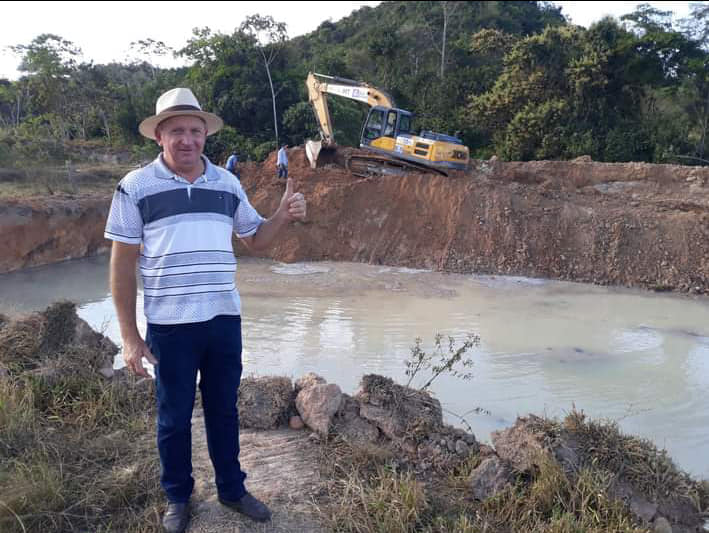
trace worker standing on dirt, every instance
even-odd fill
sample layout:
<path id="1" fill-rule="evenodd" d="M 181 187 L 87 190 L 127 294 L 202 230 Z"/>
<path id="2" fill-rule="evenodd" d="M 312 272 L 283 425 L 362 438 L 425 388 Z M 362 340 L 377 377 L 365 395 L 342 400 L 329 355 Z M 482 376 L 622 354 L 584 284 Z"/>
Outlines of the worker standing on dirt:
<path id="1" fill-rule="evenodd" d="M 191 90 L 177 87 L 161 95 L 156 104 L 156 114 L 144 120 L 139 127 L 140 134 L 156 141 L 163 151 L 153 162 L 124 176 L 115 190 L 104 236 L 113 241 L 110 268 L 112 293 L 119 321 L 126 367 L 138 376 L 149 377 L 141 359 L 145 358 L 154 365 L 157 402 L 157 438 L 161 467 L 161 484 L 169 501 L 162 525 L 168 533 L 184 532 L 190 519 L 189 502 L 194 484 L 191 461 L 191 422 L 198 371 L 209 453 L 214 469 L 219 502 L 259 522 L 271 519 L 268 507 L 247 492 L 239 460 L 239 424 L 236 404 L 242 369 L 241 305 L 235 282 L 236 261 L 231 242 L 232 231 L 252 250 L 265 250 L 290 222 L 306 218 L 306 203 L 302 194 L 294 192 L 292 180 L 287 181 L 285 192 L 275 213 L 266 220 L 252 207 L 240 182 L 224 169 L 212 164 L 203 154 L 206 138 L 224 125 L 218 116 L 202 111 Z M 138 260 L 143 279 L 144 310 L 147 320 L 147 334 L 143 341 L 136 323 L 136 264 Z"/>
<path id="2" fill-rule="evenodd" d="M 225 168 L 233 174 L 240 180 L 240 171 L 237 167 L 238 163 L 238 156 L 234 150 L 232 152 L 228 159 L 226 163 Z"/>
<path id="3" fill-rule="evenodd" d="M 287 150 L 287 144 L 283 144 L 278 152 L 277 156 L 277 160 L 278 178 L 287 179 L 288 175 L 288 158 L 286 148 Z"/>

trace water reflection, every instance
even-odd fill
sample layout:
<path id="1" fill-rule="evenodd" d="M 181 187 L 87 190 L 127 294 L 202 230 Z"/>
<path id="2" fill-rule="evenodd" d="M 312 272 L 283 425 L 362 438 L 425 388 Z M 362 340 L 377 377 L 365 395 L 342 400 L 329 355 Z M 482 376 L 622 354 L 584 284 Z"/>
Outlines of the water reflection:
<path id="1" fill-rule="evenodd" d="M 241 259 L 237 278 L 243 304 L 245 374 L 300 376 L 313 370 L 353 394 L 363 374 L 377 372 L 405 383 L 405 362 L 417 337 L 423 338 L 423 349 L 431 350 L 435 333 L 454 336 L 460 341 L 473 332 L 481 335 L 481 345 L 474 349 L 473 380 L 466 381 L 442 375 L 432 388 L 448 411 L 465 416 L 480 438 L 513 422 L 516 416 L 532 412 L 562 417 L 575 405 L 591 416 L 618 420 L 624 430 L 653 440 L 658 446 L 665 446 L 680 465 L 698 476 L 709 477 L 709 364 L 709 301 L 704 299 L 521 278 L 463 276 L 368 265 L 331 263 L 280 265 L 265 260 Z M 57 299 L 71 299 L 81 304 L 80 315 L 96 328 L 103 327 L 117 341 L 119 333 L 108 294 L 106 257 L 68 263 L 0 276 L 0 312 L 24 312 L 41 309 Z M 457 423 L 456 416 L 448 415 L 449 423 Z"/>

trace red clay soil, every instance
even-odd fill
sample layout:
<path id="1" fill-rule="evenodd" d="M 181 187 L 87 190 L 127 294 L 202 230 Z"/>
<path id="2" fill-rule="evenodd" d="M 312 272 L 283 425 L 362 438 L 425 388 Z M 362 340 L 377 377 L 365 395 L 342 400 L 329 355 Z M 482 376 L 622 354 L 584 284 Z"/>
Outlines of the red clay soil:
<path id="1" fill-rule="evenodd" d="M 318 169 L 311 169 L 300 146 L 289 150 L 289 173 L 308 200 L 307 222 L 295 224 L 268 255 L 282 261 L 332 260 L 364 262 L 467 273 L 489 273 L 528 276 L 701 293 L 709 292 L 709 168 L 635 163 L 595 163 L 583 158 L 568 162 L 543 161 L 525 162 L 475 161 L 470 170 L 447 178 L 426 173 L 363 179 L 351 176 L 343 167 L 344 153 L 339 152 Z M 268 216 L 277 206 L 286 185 L 276 178 L 274 152 L 262 165 L 250 164 L 243 169 L 242 181 L 254 206 Z"/>
<path id="2" fill-rule="evenodd" d="M 103 231 L 110 204 L 110 197 L 84 196 L 61 196 L 0 199 L 0 273 L 70 259 L 88 256 L 108 251 L 110 243 L 103 238 Z"/>
<path id="3" fill-rule="evenodd" d="M 424 173 L 363 179 L 351 175 L 344 167 L 345 150 L 323 155 L 318 169 L 311 169 L 300 146 L 289 150 L 290 174 L 309 202 L 307 221 L 295 224 L 282 235 L 268 255 L 280 261 L 323 260 L 350 261 L 433 269 L 453 272 L 506 274 L 699 293 L 709 293 L 709 168 L 634 163 L 616 164 L 595 163 L 588 160 L 524 162 L 475 161 L 469 171 L 446 177 Z M 0 272 L 98 253 L 107 249 L 102 233 L 111 197 L 57 197 L 0 200 Z M 275 211 L 286 184 L 276 178 L 275 152 L 263 163 L 242 164 L 242 182 L 254 206 L 266 216 Z M 236 251 L 247 254 L 239 243 Z"/>

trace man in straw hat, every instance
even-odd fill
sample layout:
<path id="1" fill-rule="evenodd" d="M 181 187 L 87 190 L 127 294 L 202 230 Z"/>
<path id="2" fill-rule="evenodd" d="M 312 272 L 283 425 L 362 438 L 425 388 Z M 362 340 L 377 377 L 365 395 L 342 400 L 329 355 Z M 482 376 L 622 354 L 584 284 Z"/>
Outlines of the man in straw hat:
<path id="1" fill-rule="evenodd" d="M 116 187 L 104 235 L 113 241 L 110 267 L 111 288 L 121 330 L 126 368 L 140 376 L 150 377 L 142 363 L 143 357 L 154 365 L 158 411 L 157 429 L 162 483 L 169 504 L 162 523 L 167 532 L 183 532 L 189 520 L 189 501 L 194 482 L 191 473 L 191 421 L 198 370 L 209 452 L 213 464 L 219 502 L 255 520 L 270 520 L 269 508 L 246 491 L 239 461 L 237 395 L 242 369 L 242 345 L 239 294 L 235 286 L 236 260 L 233 253 L 231 237 L 233 231 L 252 250 L 266 249 L 289 222 L 306 218 L 306 203 L 302 194 L 295 192 L 290 178 L 275 214 L 264 220 L 249 203 L 246 193 L 233 174 L 211 163 L 203 154 L 206 137 L 218 131 L 224 123 L 216 115 L 202 111 L 191 90 L 177 87 L 158 97 L 155 115 L 144 120 L 139 127 L 141 134 L 156 141 L 163 151 L 151 164 L 127 174 Z M 144 341 L 136 323 L 136 262 L 141 270 L 147 331 Z"/>

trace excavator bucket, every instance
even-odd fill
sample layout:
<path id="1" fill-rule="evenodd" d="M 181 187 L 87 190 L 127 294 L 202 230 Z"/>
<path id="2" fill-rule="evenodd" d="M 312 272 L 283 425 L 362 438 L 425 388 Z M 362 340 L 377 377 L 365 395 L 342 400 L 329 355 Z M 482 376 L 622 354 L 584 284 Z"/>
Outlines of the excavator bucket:
<path id="1" fill-rule="evenodd" d="M 322 148 L 322 141 L 318 141 L 308 140 L 305 146 L 306 156 L 310 162 L 311 168 L 315 169 L 318 157 Z"/>

